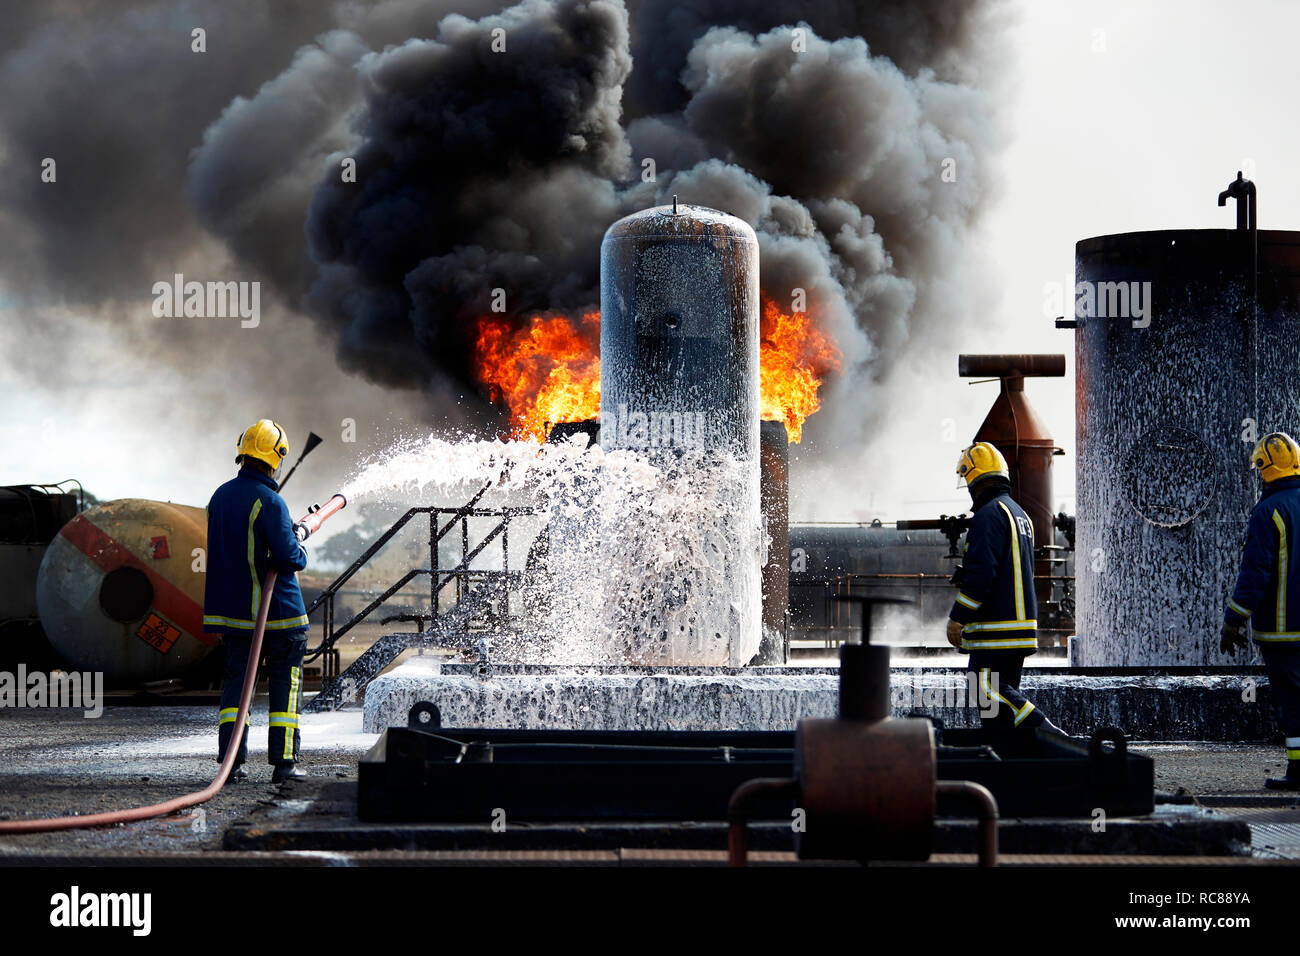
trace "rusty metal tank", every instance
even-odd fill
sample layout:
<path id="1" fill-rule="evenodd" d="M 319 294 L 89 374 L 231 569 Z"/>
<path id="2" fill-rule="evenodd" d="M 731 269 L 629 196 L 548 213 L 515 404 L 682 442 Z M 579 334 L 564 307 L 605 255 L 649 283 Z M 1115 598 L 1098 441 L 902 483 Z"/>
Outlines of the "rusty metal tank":
<path id="1" fill-rule="evenodd" d="M 139 499 L 121 499 L 86 510 L 65 524 L 50 544 L 38 573 L 36 593 L 41 622 L 49 641 L 73 670 L 103 672 L 108 683 L 131 685 L 177 676 L 206 657 L 218 639 L 202 631 L 205 572 L 206 516 L 203 508 Z"/>
<path id="2" fill-rule="evenodd" d="M 1076 245 L 1076 319 L 1057 324 L 1076 328 L 1077 530 L 1077 633 L 1072 660 L 1083 665 L 1196 665 L 1229 663 L 1217 649 L 1222 610 L 1235 581 L 1248 516 L 1259 494 L 1247 462 L 1255 438 L 1272 430 L 1300 430 L 1300 233 L 1244 229 L 1140 232 L 1087 238 Z"/>
<path id="3" fill-rule="evenodd" d="M 643 639 L 657 647 L 652 656 L 636 655 L 641 662 L 743 666 L 758 652 L 761 633 L 759 458 L 759 255 L 756 234 L 746 222 L 709 207 L 671 204 L 644 210 L 617 221 L 607 231 L 601 247 L 601 446 L 606 453 L 632 449 L 668 471 L 689 465 L 717 478 L 716 483 L 700 482 L 701 495 L 718 497 L 712 516 L 719 540 L 708 545 L 717 575 L 671 588 L 677 594 L 688 592 L 689 611 L 665 610 L 677 623 Z M 673 532 L 689 536 L 700 531 L 680 527 Z"/>

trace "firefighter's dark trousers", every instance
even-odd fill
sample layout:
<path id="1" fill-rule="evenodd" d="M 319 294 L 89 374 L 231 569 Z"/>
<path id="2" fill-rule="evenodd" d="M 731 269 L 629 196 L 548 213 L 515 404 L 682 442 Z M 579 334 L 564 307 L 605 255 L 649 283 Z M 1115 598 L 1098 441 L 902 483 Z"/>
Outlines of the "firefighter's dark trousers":
<path id="1" fill-rule="evenodd" d="M 981 725 L 990 738 L 1008 739 L 1028 733 L 1045 722 L 1046 718 L 1019 690 L 1023 665 L 1027 652 L 1019 650 L 980 650 L 971 652 L 967 669 L 976 676 L 977 698 L 976 703 L 980 711 Z"/>
<path id="2" fill-rule="evenodd" d="M 1265 663 L 1280 725 L 1286 740 L 1287 761 L 1300 761 L 1300 643 L 1287 642 L 1283 643 L 1257 642 Z M 1289 775 L 1294 775 L 1290 768 Z"/>
<path id="3" fill-rule="evenodd" d="M 267 632 L 264 638 L 263 648 L 268 670 L 270 700 L 269 705 L 268 762 L 272 764 L 289 764 L 296 761 L 300 745 L 299 718 L 301 700 L 302 666 L 307 637 L 306 629 L 289 632 Z M 220 702 L 218 759 L 224 759 L 238 713 L 241 692 L 251 646 L 251 636 L 228 634 L 223 639 L 226 657 L 225 678 Z M 236 766 L 243 764 L 247 757 L 248 727 L 246 723 L 236 760 Z"/>

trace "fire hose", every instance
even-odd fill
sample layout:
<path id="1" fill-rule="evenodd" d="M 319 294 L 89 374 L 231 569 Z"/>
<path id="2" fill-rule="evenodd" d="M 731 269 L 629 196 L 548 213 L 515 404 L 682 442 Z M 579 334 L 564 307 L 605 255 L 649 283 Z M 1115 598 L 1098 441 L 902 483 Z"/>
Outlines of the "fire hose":
<path id="1" fill-rule="evenodd" d="M 152 805 L 94 814 L 34 819 L 0 821 L 0 833 L 25 833 L 75 829 L 133 822 L 165 815 L 196 806 L 209 800 L 219 792 L 227 781 L 239 749 L 233 734 L 225 756 L 212 782 L 204 789 Z M 235 727 L 243 728 L 247 720 L 256 683 L 257 670 L 270 603 L 277 577 L 277 570 L 272 566 L 265 575 Z M 317 530 L 325 520 L 346 506 L 344 495 L 336 494 L 324 506 L 313 505 L 302 519 L 294 525 L 295 534 L 301 541 Z"/>

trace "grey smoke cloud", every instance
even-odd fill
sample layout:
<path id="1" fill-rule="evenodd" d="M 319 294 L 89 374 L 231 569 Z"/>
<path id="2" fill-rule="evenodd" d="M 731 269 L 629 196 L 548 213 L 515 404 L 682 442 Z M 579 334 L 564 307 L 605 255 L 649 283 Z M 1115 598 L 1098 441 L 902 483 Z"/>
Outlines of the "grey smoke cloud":
<path id="1" fill-rule="evenodd" d="M 241 206 L 223 211 L 228 219 L 244 216 L 243 246 L 229 243 L 198 213 L 186 186 L 192 157 L 209 126 L 295 62 L 295 54 L 344 22 L 379 34 L 393 27 L 379 15 L 444 17 L 450 4 L 384 3 L 361 8 L 302 0 L 148 0 L 142 3 L 113 0 L 23 0 L 7 4 L 0 42 L 0 229 L 5 237 L 0 262 L 0 372 L 26 404 L 39 400 L 58 428 L 58 447 L 45 440 L 13 451 L 27 463 L 15 480 L 47 480 L 74 471 L 65 463 L 46 471 L 67 446 L 85 449 L 75 470 L 94 490 L 156 494 L 202 505 L 214 479 L 234 468 L 228 448 L 238 430 L 263 415 L 275 415 L 299 441 L 310 427 L 327 435 L 327 443 L 295 481 L 298 492 L 325 492 L 359 447 L 338 444 L 338 422 L 346 416 L 357 420 L 360 447 L 385 441 L 405 421 L 466 425 L 481 418 L 482 403 L 440 381 L 418 391 L 386 392 L 334 369 L 335 343 L 296 307 L 292 283 L 308 280 L 303 223 L 319 169 L 284 170 L 259 147 L 244 153 L 242 171 L 276 173 L 253 189 L 240 186 Z M 263 319 L 255 331 L 212 319 L 161 320 L 151 315 L 152 284 L 180 272 L 196 280 L 262 280 Z M 191 51 L 191 29 L 206 30 L 207 53 Z M 45 156 L 57 161 L 57 182 L 40 181 Z M 308 110 L 308 96 L 299 95 L 294 111 Z"/>
<path id="2" fill-rule="evenodd" d="M 31 295 L 86 305 L 133 295 L 166 272 L 178 248 L 194 246 L 204 238 L 185 202 L 183 188 L 191 150 L 207 126 L 235 96 L 254 92 L 263 79 L 278 73 L 301 43 L 329 24 L 329 10 L 308 0 L 269 4 L 254 0 L 123 4 L 88 1 L 13 4 L 17 29 L 9 33 L 10 5 L 5 8 L 8 49 L 0 60 L 0 136 L 7 173 L 0 180 L 0 209 L 8 223 L 3 270 L 6 287 Z M 46 156 L 57 161 L 58 184 L 42 184 L 37 175 Z M 208 54 L 192 53 L 190 31 L 197 26 L 207 30 Z"/>
<path id="3" fill-rule="evenodd" d="M 972 84 L 995 59 L 998 50 L 986 42 L 1003 14 L 997 5 L 983 2 L 914 2 L 910 0 L 823 0 L 811 3 L 800 0 L 643 0 L 633 8 L 633 55 L 638 67 L 628 85 L 627 105 L 633 116 L 681 111 L 688 97 L 680 73 L 694 44 L 712 27 L 727 26 L 755 35 L 783 26 L 806 22 L 818 36 L 830 40 L 865 37 L 874 54 L 896 63 L 909 76 L 928 70 L 944 81 Z"/>

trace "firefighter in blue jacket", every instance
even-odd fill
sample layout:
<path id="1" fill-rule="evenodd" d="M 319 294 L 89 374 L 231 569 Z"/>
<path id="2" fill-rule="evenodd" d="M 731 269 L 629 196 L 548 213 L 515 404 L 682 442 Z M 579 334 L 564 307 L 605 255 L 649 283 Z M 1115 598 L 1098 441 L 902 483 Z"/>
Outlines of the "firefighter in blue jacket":
<path id="1" fill-rule="evenodd" d="M 970 653 L 968 671 L 978 675 L 981 722 L 990 737 L 1005 743 L 1032 740 L 1032 731 L 1039 727 L 1064 735 L 1018 690 L 1024 658 L 1037 650 L 1037 605 L 1034 584 L 1034 543 L 1032 522 L 1012 497 L 1008 466 L 1002 454 L 990 443 L 977 442 L 961 452 L 956 473 L 966 481 L 973 503 L 962 564 L 952 579 L 959 589 L 947 626 L 948 641 L 956 648 Z"/>
<path id="2" fill-rule="evenodd" d="M 240 435 L 235 463 L 242 465 L 236 477 L 218 487 L 208 506 L 207 568 L 203 623 L 206 631 L 222 634 L 226 655 L 225 677 L 219 711 L 218 759 L 223 759 L 232 737 L 266 572 L 273 564 L 278 574 L 271 599 L 262 647 L 269 670 L 269 709 L 268 760 L 274 767 L 272 782 L 277 784 L 306 775 L 295 767 L 300 741 L 298 726 L 304 652 L 308 625 L 305 607 L 295 573 L 306 566 L 306 552 L 296 535 L 287 505 L 278 493 L 277 477 L 289 450 L 285 430 L 272 421 L 263 418 Z M 244 726 L 232 778 L 246 779 L 248 725 Z"/>
<path id="3" fill-rule="evenodd" d="M 1227 655 L 1246 647 L 1245 621 L 1252 622 L 1252 635 L 1263 657 L 1286 742 L 1287 766 L 1285 777 L 1265 780 L 1268 789 L 1300 790 L 1300 573 L 1295 566 L 1296 531 L 1300 526 L 1300 445 L 1287 433 L 1273 432 L 1261 439 L 1252 452 L 1251 466 L 1263 484 L 1260 498 L 1250 516 L 1239 576 L 1225 611 L 1220 648 Z"/>

